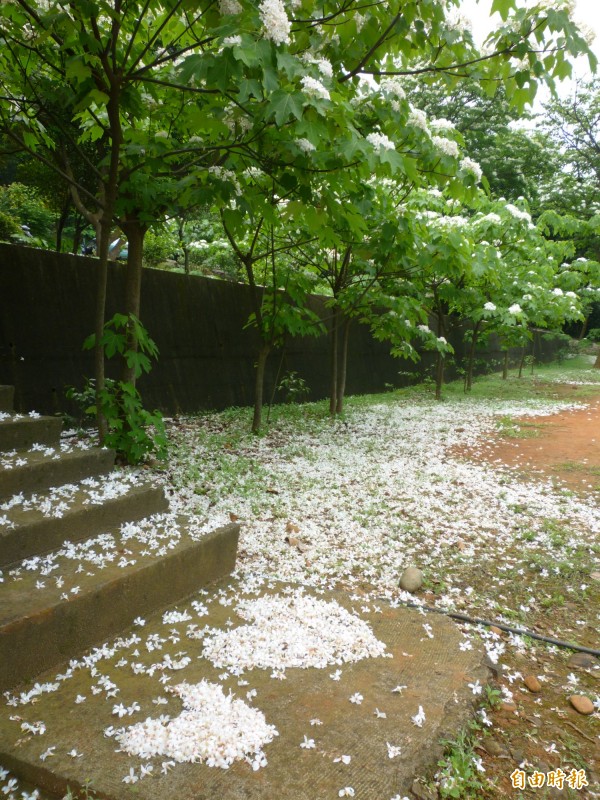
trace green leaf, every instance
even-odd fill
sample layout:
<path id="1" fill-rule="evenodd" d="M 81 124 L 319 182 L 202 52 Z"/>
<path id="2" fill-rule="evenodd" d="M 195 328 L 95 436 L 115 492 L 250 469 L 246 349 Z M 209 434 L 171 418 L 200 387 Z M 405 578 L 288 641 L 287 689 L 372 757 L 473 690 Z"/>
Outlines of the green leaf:
<path id="1" fill-rule="evenodd" d="M 280 127 L 287 122 L 290 116 L 294 116 L 298 120 L 302 119 L 303 107 L 303 98 L 300 93 L 290 94 L 282 89 L 278 89 L 270 95 L 269 106 L 269 116 L 274 115 L 277 126 Z"/>
<path id="2" fill-rule="evenodd" d="M 493 0 L 490 12 L 491 17 L 495 12 L 499 13 L 503 21 L 506 21 L 507 18 L 511 9 L 515 10 L 515 0 Z"/>
<path id="3" fill-rule="evenodd" d="M 277 61 L 278 69 L 285 72 L 289 78 L 293 79 L 298 75 L 303 73 L 302 67 L 297 58 L 286 51 L 283 50 L 277 53 Z"/>

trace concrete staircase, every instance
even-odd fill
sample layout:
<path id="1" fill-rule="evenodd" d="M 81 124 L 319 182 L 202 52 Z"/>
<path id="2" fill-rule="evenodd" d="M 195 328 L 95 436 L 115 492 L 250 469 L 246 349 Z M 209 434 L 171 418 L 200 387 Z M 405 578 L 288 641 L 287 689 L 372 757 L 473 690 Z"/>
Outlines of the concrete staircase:
<path id="1" fill-rule="evenodd" d="M 215 531 L 205 531 L 198 519 L 171 515 L 162 489 L 144 480 L 138 471 L 114 469 L 113 451 L 60 441 L 61 421 L 56 418 L 13 413 L 13 387 L 0 386 L 0 691 L 7 690 L 67 661 L 130 625 L 135 616 L 153 612 L 230 573 L 235 564 L 239 526 L 231 524 Z"/>

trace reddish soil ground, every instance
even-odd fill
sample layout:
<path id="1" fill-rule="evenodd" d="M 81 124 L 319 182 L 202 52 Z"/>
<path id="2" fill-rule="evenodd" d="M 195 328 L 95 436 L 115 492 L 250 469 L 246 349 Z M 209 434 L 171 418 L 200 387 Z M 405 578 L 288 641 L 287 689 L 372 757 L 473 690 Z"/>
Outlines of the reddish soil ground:
<path id="1" fill-rule="evenodd" d="M 491 439 L 475 451 L 463 450 L 461 454 L 468 458 L 506 464 L 526 473 L 536 473 L 555 479 L 574 491 L 586 493 L 600 491 L 600 398 L 582 398 L 590 406 L 582 410 L 565 411 L 545 417 L 525 417 L 515 419 L 513 427 Z"/>

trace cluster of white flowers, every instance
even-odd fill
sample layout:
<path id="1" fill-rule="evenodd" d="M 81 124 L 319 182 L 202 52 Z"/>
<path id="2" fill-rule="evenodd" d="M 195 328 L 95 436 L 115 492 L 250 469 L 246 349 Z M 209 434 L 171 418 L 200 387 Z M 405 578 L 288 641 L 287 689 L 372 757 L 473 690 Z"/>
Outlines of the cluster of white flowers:
<path id="1" fill-rule="evenodd" d="M 488 214 L 477 217 L 474 222 L 478 225 L 495 224 L 502 224 L 502 218 L 497 213 L 493 212 L 489 212 Z M 481 244 L 489 246 L 489 242 L 485 241 L 482 241 Z"/>
<path id="2" fill-rule="evenodd" d="M 400 100 L 405 99 L 405 92 L 400 78 L 396 76 L 392 77 L 387 77 L 382 80 L 380 84 L 380 88 L 383 93 L 394 97 Z"/>
<path id="3" fill-rule="evenodd" d="M 483 175 L 482 169 L 478 163 L 472 159 L 468 157 L 464 157 L 459 164 L 460 169 L 464 172 L 473 175 L 477 183 L 480 181 Z"/>
<path id="4" fill-rule="evenodd" d="M 233 135 L 245 135 L 252 127 L 252 121 L 251 117 L 243 112 L 236 106 L 232 102 L 225 110 L 223 121 Z"/>
<path id="5" fill-rule="evenodd" d="M 243 9 L 238 0 L 219 0 L 219 10 L 222 15 L 236 15 L 241 13 Z"/>
<path id="6" fill-rule="evenodd" d="M 300 138 L 295 140 L 296 145 L 300 148 L 303 152 L 308 153 L 316 150 L 316 147 L 308 139 L 304 138 Z"/>
<path id="7" fill-rule="evenodd" d="M 430 121 L 429 125 L 432 130 L 438 132 L 450 131 L 455 130 L 455 125 L 450 121 L 444 118 L 439 118 Z"/>
<path id="8" fill-rule="evenodd" d="M 552 290 L 552 294 L 556 296 L 563 296 L 563 290 L 557 287 Z"/>
<path id="9" fill-rule="evenodd" d="M 253 620 L 252 624 L 240 626 L 228 631 L 213 630 L 204 639 L 203 655 L 218 667 L 286 669 L 292 667 L 312 667 L 323 668 L 329 665 L 359 661 L 365 658 L 382 656 L 385 652 L 385 644 L 376 639 L 366 622 L 351 614 L 334 601 L 327 602 L 305 594 L 300 589 L 290 596 L 266 595 L 256 600 L 240 602 L 235 610 L 243 619 Z"/>
<path id="10" fill-rule="evenodd" d="M 407 124 L 420 129 L 429 135 L 430 133 L 426 113 L 411 106 Z"/>
<path id="11" fill-rule="evenodd" d="M 233 35 L 224 38 L 223 43 L 224 47 L 234 46 L 238 46 L 242 44 L 242 39 L 240 35 Z"/>
<path id="12" fill-rule="evenodd" d="M 515 218 L 529 223 L 531 222 L 531 217 L 529 213 L 523 211 L 513 204 L 507 203 L 504 208 Z"/>
<path id="13" fill-rule="evenodd" d="M 237 175 L 235 171 L 219 166 L 212 166 L 208 168 L 208 172 L 223 181 L 230 182 L 233 186 L 236 194 L 241 195 L 241 189 Z"/>
<path id="14" fill-rule="evenodd" d="M 284 4 L 281 0 L 262 0 L 259 6 L 259 15 L 264 27 L 264 36 L 276 44 L 286 44 L 290 42 L 290 37 L 291 23 L 287 15 Z"/>
<path id="15" fill-rule="evenodd" d="M 330 79 L 333 77 L 333 68 L 330 61 L 324 57 L 316 57 L 309 53 L 307 53 L 302 56 L 302 61 L 306 64 L 311 65 L 316 65 L 319 71 L 323 77 Z"/>
<path id="16" fill-rule="evenodd" d="M 380 132 L 372 132 L 366 136 L 366 140 L 377 150 L 395 150 L 395 145 L 393 141 L 389 139 L 386 135 Z"/>
<path id="17" fill-rule="evenodd" d="M 489 301 L 484 304 L 484 309 L 490 311 L 495 311 L 497 307 L 496 306 L 493 302 Z"/>
<path id="18" fill-rule="evenodd" d="M 471 20 L 463 14 L 460 14 L 458 10 L 454 9 L 446 15 L 446 24 L 449 29 L 458 31 L 461 33 L 470 33 L 472 30 Z"/>
<path id="19" fill-rule="evenodd" d="M 459 148 L 456 142 L 447 138 L 433 135 L 432 140 L 433 145 L 444 154 L 456 158 L 459 156 Z"/>
<path id="20" fill-rule="evenodd" d="M 309 76 L 304 76 L 301 80 L 302 89 L 306 95 L 326 100 L 330 100 L 330 94 L 326 87 L 319 81 Z"/>
<path id="21" fill-rule="evenodd" d="M 511 305 L 508 309 L 508 313 L 512 315 L 517 315 L 522 313 L 522 309 L 520 305 L 516 303 Z"/>
<path id="22" fill-rule="evenodd" d="M 145 758 L 164 756 L 178 763 L 191 762 L 202 762 L 211 767 L 229 768 L 235 761 L 246 759 L 255 770 L 266 765 L 266 759 L 262 750 L 278 733 L 274 726 L 267 724 L 263 713 L 231 695 L 226 696 L 221 686 L 204 680 L 196 684 L 183 683 L 173 687 L 172 692 L 180 697 L 185 710 L 175 719 L 148 719 L 114 735 L 123 750 L 130 754 Z"/>

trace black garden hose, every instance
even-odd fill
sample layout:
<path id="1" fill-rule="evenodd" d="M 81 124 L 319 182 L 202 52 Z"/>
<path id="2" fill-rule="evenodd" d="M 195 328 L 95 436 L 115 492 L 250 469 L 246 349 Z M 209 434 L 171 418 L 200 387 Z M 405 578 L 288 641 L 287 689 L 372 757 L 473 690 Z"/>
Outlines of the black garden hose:
<path id="1" fill-rule="evenodd" d="M 402 604 L 409 608 L 422 609 L 426 611 L 445 615 L 459 621 L 491 627 L 496 627 L 503 631 L 525 636 L 563 648 L 585 653 L 598 657 L 600 657 L 600 650 L 566 642 L 552 637 L 547 637 L 525 629 L 517 628 L 498 622 L 485 620 L 480 618 L 472 617 L 457 612 L 453 612 L 438 608 L 416 603 L 406 602 Z"/>

